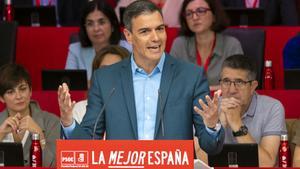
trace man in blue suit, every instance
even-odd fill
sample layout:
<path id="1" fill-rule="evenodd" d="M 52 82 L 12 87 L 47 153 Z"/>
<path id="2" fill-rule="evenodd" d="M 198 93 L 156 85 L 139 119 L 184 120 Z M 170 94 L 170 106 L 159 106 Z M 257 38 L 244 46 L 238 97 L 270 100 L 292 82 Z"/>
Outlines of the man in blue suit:
<path id="1" fill-rule="evenodd" d="M 193 125 L 195 129 L 195 135 L 199 140 L 200 147 L 208 153 L 213 154 L 219 152 L 222 148 L 224 137 L 224 130 L 220 124 L 218 114 L 214 111 L 217 107 L 218 96 L 216 93 L 212 101 L 209 97 L 209 89 L 207 80 L 204 74 L 204 69 L 195 65 L 177 60 L 164 52 L 166 43 L 166 30 L 160 10 L 152 3 L 146 0 L 136 1 L 128 6 L 124 15 L 124 20 L 125 28 L 124 33 L 128 42 L 132 44 L 133 48 L 133 53 L 130 58 L 113 65 L 95 71 L 88 97 L 88 104 L 86 114 L 80 126 L 72 118 L 72 109 L 74 104 L 71 100 L 68 87 L 64 84 L 58 88 L 58 97 L 61 113 L 61 121 L 64 134 L 67 139 L 89 139 L 94 138 L 94 133 L 97 139 L 101 138 L 106 131 L 106 139 L 145 140 L 161 139 L 178 140 L 193 140 Z M 200 104 L 202 108 L 201 115 L 196 113 L 193 109 L 199 109 Z M 203 102 L 205 97 L 207 104 Z"/>

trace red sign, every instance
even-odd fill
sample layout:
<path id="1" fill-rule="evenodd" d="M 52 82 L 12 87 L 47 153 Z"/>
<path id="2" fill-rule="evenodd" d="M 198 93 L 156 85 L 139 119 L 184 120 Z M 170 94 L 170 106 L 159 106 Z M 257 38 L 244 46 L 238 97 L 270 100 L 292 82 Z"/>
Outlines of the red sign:
<path id="1" fill-rule="evenodd" d="M 88 169 L 97 168 L 105 169 L 118 168 L 123 168 L 162 169 L 193 169 L 194 163 L 193 158 L 194 160 L 193 140 L 160 140 L 148 141 L 126 140 L 57 140 L 57 168 L 90 168 Z"/>

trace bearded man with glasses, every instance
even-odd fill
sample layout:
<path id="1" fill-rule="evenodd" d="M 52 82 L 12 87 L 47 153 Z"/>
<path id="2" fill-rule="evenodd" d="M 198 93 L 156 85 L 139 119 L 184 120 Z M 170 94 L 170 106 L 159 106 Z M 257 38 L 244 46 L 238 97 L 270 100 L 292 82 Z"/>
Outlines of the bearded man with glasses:
<path id="1" fill-rule="evenodd" d="M 222 91 L 222 99 L 214 104 L 219 105 L 219 112 L 221 124 L 225 129 L 225 143 L 258 143 L 259 163 L 259 167 L 272 167 L 276 165 L 277 155 L 280 142 L 280 134 L 287 134 L 284 113 L 284 108 L 280 102 L 280 101 L 270 97 L 257 94 L 255 90 L 258 85 L 258 81 L 256 79 L 257 70 L 255 65 L 248 57 L 241 55 L 234 55 L 227 58 L 223 63 L 220 78 L 220 87 Z"/>

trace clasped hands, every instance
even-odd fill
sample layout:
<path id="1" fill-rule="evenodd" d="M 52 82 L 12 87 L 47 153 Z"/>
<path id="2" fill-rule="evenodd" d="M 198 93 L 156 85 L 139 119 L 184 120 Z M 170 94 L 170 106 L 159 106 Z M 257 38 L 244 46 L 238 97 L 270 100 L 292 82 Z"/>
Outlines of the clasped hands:
<path id="1" fill-rule="evenodd" d="M 16 115 L 8 117 L 2 124 L 0 127 L 0 131 L 4 134 L 11 133 L 9 132 L 21 133 L 25 132 L 27 130 L 32 133 L 37 133 L 42 134 L 42 130 L 38 125 L 32 118 L 30 115 L 25 115 L 27 116 L 22 117 L 20 113 L 17 113 Z"/>

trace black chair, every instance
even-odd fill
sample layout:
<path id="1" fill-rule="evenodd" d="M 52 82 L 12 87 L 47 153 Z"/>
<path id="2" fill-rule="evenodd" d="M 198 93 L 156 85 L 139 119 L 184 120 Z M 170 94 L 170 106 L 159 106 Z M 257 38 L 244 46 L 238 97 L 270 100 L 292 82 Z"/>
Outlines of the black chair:
<path id="1" fill-rule="evenodd" d="M 0 66 L 5 65 L 3 64 L 11 63 L 15 62 L 16 44 L 17 34 L 17 30 L 18 24 L 15 22 L 0 22 Z"/>
<path id="2" fill-rule="evenodd" d="M 247 28 L 228 28 L 223 32 L 224 34 L 232 36 L 236 38 L 240 41 L 242 48 L 244 52 L 244 55 L 254 59 L 256 63 L 257 67 L 257 79 L 259 83 L 258 88 L 258 90 L 262 88 L 264 60 L 265 39 L 265 31 L 266 30 L 257 28 L 253 29 Z"/>

